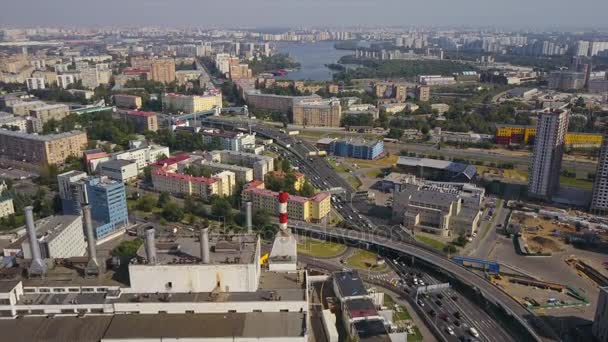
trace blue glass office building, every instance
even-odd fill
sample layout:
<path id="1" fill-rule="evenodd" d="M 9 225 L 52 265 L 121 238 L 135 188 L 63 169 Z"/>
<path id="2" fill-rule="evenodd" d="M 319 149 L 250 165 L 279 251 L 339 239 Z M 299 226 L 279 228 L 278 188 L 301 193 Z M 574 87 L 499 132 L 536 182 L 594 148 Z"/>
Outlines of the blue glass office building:
<path id="1" fill-rule="evenodd" d="M 103 178 L 98 177 L 90 178 L 86 181 L 86 187 L 88 203 L 91 205 L 91 213 L 92 219 L 101 225 L 96 227 L 96 234 L 97 240 L 105 236 L 128 224 L 128 212 L 125 188 L 123 182 L 118 182 Z"/>
<path id="2" fill-rule="evenodd" d="M 331 146 L 332 153 L 337 156 L 361 159 L 366 159 L 373 160 L 383 155 L 384 151 L 384 145 L 383 141 L 379 140 L 368 141 L 353 139 L 336 140 Z"/>

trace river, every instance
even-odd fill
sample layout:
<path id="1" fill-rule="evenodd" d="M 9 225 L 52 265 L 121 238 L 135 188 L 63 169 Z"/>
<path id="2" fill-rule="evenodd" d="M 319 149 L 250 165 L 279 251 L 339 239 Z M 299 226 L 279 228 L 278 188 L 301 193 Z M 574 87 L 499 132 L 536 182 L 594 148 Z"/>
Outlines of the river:
<path id="1" fill-rule="evenodd" d="M 282 79 L 323 81 L 332 80 L 332 71 L 324 65 L 335 63 L 343 56 L 353 54 L 353 51 L 345 50 L 338 50 L 334 48 L 334 42 L 328 41 L 311 43 L 278 43 L 276 47 L 278 53 L 287 53 L 298 62 L 302 65 L 297 71 L 290 72 L 285 76 L 276 78 Z"/>

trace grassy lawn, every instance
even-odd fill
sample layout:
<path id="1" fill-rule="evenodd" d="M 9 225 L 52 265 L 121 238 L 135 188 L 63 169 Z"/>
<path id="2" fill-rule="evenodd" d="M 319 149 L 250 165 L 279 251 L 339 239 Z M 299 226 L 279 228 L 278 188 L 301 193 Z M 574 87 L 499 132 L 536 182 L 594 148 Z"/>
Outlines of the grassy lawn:
<path id="1" fill-rule="evenodd" d="M 423 341 L 423 337 L 418 328 L 419 327 L 414 326 L 413 329 L 414 333 L 412 334 L 408 334 L 407 339 L 408 342 L 414 342 Z"/>
<path id="2" fill-rule="evenodd" d="M 373 160 L 360 159 L 346 158 L 345 160 L 350 163 L 357 164 L 360 168 L 373 167 L 387 167 L 395 165 L 397 163 L 399 156 L 397 155 L 391 155 L 379 159 Z"/>
<path id="3" fill-rule="evenodd" d="M 587 180 L 572 178 L 570 177 L 560 176 L 560 185 L 563 186 L 570 187 L 579 188 L 587 190 L 591 190 L 593 185 L 593 182 Z"/>
<path id="4" fill-rule="evenodd" d="M 335 160 L 331 159 L 328 159 L 328 162 L 333 169 L 338 172 L 348 173 L 350 170 L 345 164 L 341 163 L 338 164 Z"/>
<path id="5" fill-rule="evenodd" d="M 332 242 L 322 241 L 314 239 L 307 239 L 301 238 L 297 244 L 298 252 L 301 253 L 312 256 L 321 257 L 334 257 L 341 254 L 345 252 L 348 246 Z"/>
<path id="6" fill-rule="evenodd" d="M 370 178 L 378 178 L 382 173 L 383 172 L 379 169 L 375 169 L 367 171 L 365 175 Z"/>
<path id="7" fill-rule="evenodd" d="M 358 189 L 362 184 L 362 182 L 356 176 L 348 175 L 346 180 L 354 189 Z"/>
<path id="8" fill-rule="evenodd" d="M 386 264 L 376 265 L 377 260 L 378 258 L 377 254 L 370 252 L 366 250 L 358 250 L 345 261 L 347 265 L 353 268 L 364 270 L 378 271 L 382 271 L 386 269 Z"/>
<path id="9" fill-rule="evenodd" d="M 435 249 L 439 250 L 443 250 L 443 249 L 446 245 L 446 244 L 440 241 L 424 235 L 417 234 L 415 237 L 416 240 L 425 244 Z"/>

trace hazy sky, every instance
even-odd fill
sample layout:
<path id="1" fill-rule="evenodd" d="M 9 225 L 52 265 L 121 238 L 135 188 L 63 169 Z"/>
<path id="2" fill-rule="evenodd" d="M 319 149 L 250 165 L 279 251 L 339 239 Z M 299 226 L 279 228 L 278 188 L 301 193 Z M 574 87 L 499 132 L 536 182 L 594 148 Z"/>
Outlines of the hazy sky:
<path id="1" fill-rule="evenodd" d="M 330 26 L 381 25 L 425 25 L 432 26 L 451 25 L 486 26 L 490 25 L 532 28 L 557 27 L 573 27 L 594 28 L 607 27 L 608 0 L 386 0 L 186 0 L 0 0 L 0 25 L 33 26 L 41 25 L 88 26 L 107 26 L 111 25 L 130 26 L 150 25 L 155 26 L 204 26 L 219 25 L 227 27 L 255 26 L 260 27 L 294 26 L 303 25 L 307 26 L 324 25 Z"/>

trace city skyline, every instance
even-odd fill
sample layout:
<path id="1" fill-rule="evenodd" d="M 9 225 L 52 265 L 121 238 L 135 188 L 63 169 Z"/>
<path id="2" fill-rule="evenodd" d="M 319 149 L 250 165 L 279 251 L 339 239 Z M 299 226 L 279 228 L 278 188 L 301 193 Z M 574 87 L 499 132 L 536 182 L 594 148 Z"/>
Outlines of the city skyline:
<path id="1" fill-rule="evenodd" d="M 8 2 L 2 5 L 5 10 L 0 13 L 0 23 L 12 26 L 42 26 L 46 25 L 75 26 L 131 26 L 148 25 L 152 26 L 233 27 L 253 26 L 258 27 L 303 26 L 365 26 L 388 25 L 458 26 L 469 25 L 533 29 L 562 27 L 567 28 L 606 28 L 604 14 L 608 9 L 608 3 L 595 0 L 584 0 L 577 3 L 578 8 L 593 8 L 593 11 L 570 11 L 571 5 L 562 0 L 558 1 L 539 0 L 529 1 L 517 0 L 506 3 L 490 3 L 479 0 L 473 0 L 453 6 L 446 0 L 433 0 L 425 2 L 407 2 L 395 0 L 385 0 L 379 3 L 357 0 L 351 1 L 339 0 L 323 1 L 315 0 L 303 2 L 263 0 L 241 1 L 226 3 L 209 3 L 190 0 L 180 0 L 173 2 L 161 0 L 134 0 L 126 2 L 114 0 L 92 3 L 88 3 L 86 7 L 74 0 L 60 0 L 42 3 L 30 0 L 16 2 Z M 112 15 L 104 16 L 98 14 L 113 8 Z"/>

